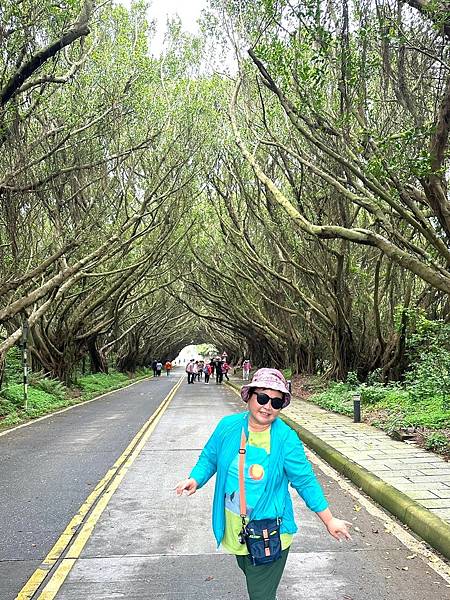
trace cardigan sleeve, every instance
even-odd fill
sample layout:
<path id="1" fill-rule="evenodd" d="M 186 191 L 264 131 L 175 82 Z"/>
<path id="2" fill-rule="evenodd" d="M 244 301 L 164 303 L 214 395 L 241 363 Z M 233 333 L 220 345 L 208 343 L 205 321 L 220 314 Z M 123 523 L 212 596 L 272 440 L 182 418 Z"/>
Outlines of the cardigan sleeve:
<path id="1" fill-rule="evenodd" d="M 209 439 L 202 451 L 195 466 L 192 470 L 189 476 L 197 481 L 198 485 L 198 489 L 205 485 L 210 478 L 217 472 L 217 464 L 218 442 L 219 437 L 218 432 L 219 424 Z"/>
<path id="2" fill-rule="evenodd" d="M 303 446 L 295 431 L 291 430 L 288 435 L 286 442 L 287 447 L 284 458 L 284 469 L 289 481 L 304 501 L 308 508 L 315 512 L 319 512 L 327 508 L 328 504 L 321 487 L 306 456 Z"/>

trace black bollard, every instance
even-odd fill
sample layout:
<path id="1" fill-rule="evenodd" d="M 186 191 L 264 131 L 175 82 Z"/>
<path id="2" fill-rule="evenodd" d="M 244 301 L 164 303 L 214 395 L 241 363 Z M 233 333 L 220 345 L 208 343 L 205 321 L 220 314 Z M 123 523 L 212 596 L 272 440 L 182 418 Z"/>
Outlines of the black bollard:
<path id="1" fill-rule="evenodd" d="M 360 394 L 354 394 L 353 397 L 353 410 L 354 422 L 356 423 L 360 423 L 361 421 L 361 398 Z"/>

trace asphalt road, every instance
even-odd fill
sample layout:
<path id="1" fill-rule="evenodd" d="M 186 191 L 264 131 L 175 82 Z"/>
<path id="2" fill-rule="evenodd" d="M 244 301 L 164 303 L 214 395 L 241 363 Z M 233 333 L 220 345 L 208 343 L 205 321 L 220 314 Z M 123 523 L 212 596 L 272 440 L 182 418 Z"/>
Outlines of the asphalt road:
<path id="1" fill-rule="evenodd" d="M 54 597 L 58 600 L 110 600 L 117 598 L 132 600 L 224 599 L 235 600 L 246 598 L 245 583 L 232 557 L 216 550 L 210 526 L 210 515 L 213 481 L 191 497 L 176 498 L 174 490 L 176 482 L 186 476 L 215 425 L 222 415 L 242 410 L 242 403 L 229 388 L 197 383 L 193 386 L 182 385 L 134 461 L 130 463 L 116 490 L 107 501 L 93 529 L 89 530 L 79 555 L 71 554 L 62 561 L 61 567 L 70 562 L 62 585 L 57 587 Z M 0 600 L 11 600 L 65 526 L 95 484 L 108 469 L 157 404 L 169 392 L 170 381 L 149 381 L 0 438 L 1 467 L 10 491 L 1 493 L 0 500 L 8 511 L 1 513 L 2 541 L 2 561 L 0 565 Z M 409 546 L 405 546 L 393 533 L 396 525 L 386 516 L 372 511 L 370 503 L 363 502 L 329 468 L 315 468 L 334 513 L 353 522 L 353 541 L 339 544 L 329 536 L 320 521 L 295 496 L 294 503 L 299 530 L 294 540 L 279 592 L 279 599 L 343 600 L 449 600 L 450 584 Z M 17 488 L 23 500 L 13 492 Z"/>
<path id="2" fill-rule="evenodd" d="M 176 376 L 168 377 L 162 374 L 161 378 L 146 380 L 98 399 L 0 436 L 0 600 L 11 600 L 47 554 L 70 520 L 98 482 L 102 478 L 144 423 L 159 405 L 177 381 Z"/>

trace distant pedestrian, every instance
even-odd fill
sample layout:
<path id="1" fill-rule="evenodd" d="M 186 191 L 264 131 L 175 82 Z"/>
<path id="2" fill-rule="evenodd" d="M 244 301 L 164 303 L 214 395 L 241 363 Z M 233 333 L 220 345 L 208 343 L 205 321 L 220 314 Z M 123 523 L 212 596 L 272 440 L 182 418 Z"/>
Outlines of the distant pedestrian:
<path id="1" fill-rule="evenodd" d="M 157 377 L 161 376 L 161 372 L 163 367 L 162 363 L 159 361 L 157 361 L 156 368 L 156 375 Z"/>
<path id="2" fill-rule="evenodd" d="M 187 374 L 188 384 L 194 383 L 194 359 L 191 359 L 187 364 L 185 370 Z"/>
<path id="3" fill-rule="evenodd" d="M 244 360 L 242 365 L 243 375 L 243 380 L 248 382 L 249 378 L 250 371 L 252 367 L 250 360 L 247 359 L 245 360 Z"/>
<path id="4" fill-rule="evenodd" d="M 198 379 L 199 381 L 202 380 L 203 376 L 204 361 L 202 360 L 201 359 L 198 363 Z"/>
<path id="5" fill-rule="evenodd" d="M 210 364 L 205 364 L 203 371 L 205 378 L 205 384 L 209 384 L 209 381 L 212 369 Z"/>
<path id="6" fill-rule="evenodd" d="M 284 376 L 276 369 L 263 368 L 256 371 L 251 382 L 242 387 L 241 396 L 249 411 L 226 416 L 220 421 L 206 444 L 188 478 L 178 483 L 176 493 L 180 496 L 184 493 L 190 496 L 203 486 L 216 474 L 212 514 L 213 531 L 217 542 L 229 553 L 236 556 L 237 565 L 245 575 L 249 600 L 275 600 L 278 586 L 281 579 L 294 534 L 297 530 L 289 488 L 293 486 L 311 511 L 315 512 L 333 538 L 337 540 L 351 539 L 348 528 L 351 524 L 332 515 L 322 489 L 305 454 L 303 446 L 298 436 L 279 416 L 281 410 L 289 405 L 291 396 Z"/>
<path id="7" fill-rule="evenodd" d="M 220 357 L 217 357 L 215 361 L 214 360 L 215 370 L 215 376 L 216 384 L 220 384 L 223 382 L 222 361 Z"/>
<path id="8" fill-rule="evenodd" d="M 153 376 L 156 377 L 157 375 L 157 362 L 158 362 L 155 358 L 152 362 L 152 364 Z"/>
<path id="9" fill-rule="evenodd" d="M 230 369 L 231 368 L 229 364 L 225 361 L 222 364 L 222 373 L 228 382 L 229 381 L 228 372 Z"/>
<path id="10" fill-rule="evenodd" d="M 172 363 L 170 361 L 166 361 L 164 367 L 166 371 L 166 374 L 168 377 L 172 368 Z"/>

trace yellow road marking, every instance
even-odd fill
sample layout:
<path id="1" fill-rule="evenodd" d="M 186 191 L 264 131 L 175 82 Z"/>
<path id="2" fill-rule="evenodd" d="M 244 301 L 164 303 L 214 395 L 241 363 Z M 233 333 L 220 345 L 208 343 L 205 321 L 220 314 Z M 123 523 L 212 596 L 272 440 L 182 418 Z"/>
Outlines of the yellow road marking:
<path id="1" fill-rule="evenodd" d="M 14 600 L 30 600 L 73 539 L 68 555 L 64 558 L 39 596 L 37 600 L 51 600 L 56 594 L 76 561 L 89 538 L 98 519 L 129 468 L 141 451 L 184 379 L 182 377 L 135 436 L 113 466 L 99 482 L 80 508 L 78 512 L 71 520 L 40 566 L 33 574 Z M 97 504 L 77 534 L 80 525 L 97 500 Z"/>

